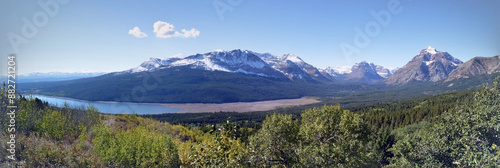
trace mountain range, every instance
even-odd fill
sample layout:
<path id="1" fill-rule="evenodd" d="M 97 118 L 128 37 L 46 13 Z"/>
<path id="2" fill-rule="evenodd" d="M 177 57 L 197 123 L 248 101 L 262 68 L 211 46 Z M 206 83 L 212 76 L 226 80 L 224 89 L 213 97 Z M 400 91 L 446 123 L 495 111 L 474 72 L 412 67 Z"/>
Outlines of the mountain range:
<path id="1" fill-rule="evenodd" d="M 415 82 L 424 82 L 428 83 L 447 82 L 459 79 L 500 72 L 500 57 L 476 57 L 465 63 L 446 52 L 437 50 L 429 46 L 423 49 L 404 66 L 398 69 L 387 68 L 365 61 L 358 63 L 351 67 L 317 68 L 293 54 L 278 56 L 268 53 L 259 53 L 246 50 L 216 51 L 188 56 L 183 58 L 152 58 L 133 68 L 124 71 L 111 73 L 95 77 L 65 81 L 28 83 L 23 84 L 24 92 L 29 93 L 43 94 L 95 101 L 163 102 L 176 103 L 214 103 L 263 100 L 289 98 L 295 98 L 305 96 L 325 96 L 334 97 L 347 95 L 380 87 L 395 87 Z"/>
<path id="2" fill-rule="evenodd" d="M 118 72 L 114 74 L 134 73 L 147 71 L 150 72 L 160 69 L 166 69 L 176 67 L 186 66 L 195 69 L 211 71 L 218 71 L 251 75 L 281 79 L 287 78 L 291 80 L 302 80 L 311 82 L 318 81 L 338 81 L 343 80 L 349 82 L 355 82 L 371 84 L 379 82 L 391 75 L 396 70 L 364 61 L 356 64 L 352 67 L 324 68 L 317 68 L 305 62 L 298 56 L 291 54 L 286 54 L 282 56 L 276 56 L 269 53 L 258 53 L 246 50 L 238 50 L 227 51 L 216 51 L 203 54 L 198 54 L 182 58 L 151 58 L 143 63 L 139 66 L 122 72 Z"/>
<path id="3" fill-rule="evenodd" d="M 134 73 L 147 71 L 150 72 L 160 69 L 165 69 L 177 67 L 188 67 L 192 69 L 211 71 L 217 71 L 235 73 L 280 79 L 301 80 L 309 81 L 318 80 L 327 80 L 325 76 L 323 76 L 317 68 L 305 62 L 300 58 L 292 54 L 286 54 L 282 56 L 277 56 L 267 53 L 258 53 L 246 50 L 238 50 L 224 51 L 215 51 L 203 54 L 192 55 L 184 58 L 152 58 L 139 66 L 122 72 L 114 73 L 117 75 L 128 73 Z"/>
<path id="4" fill-rule="evenodd" d="M 327 76 L 330 80 L 335 81 L 341 81 L 359 83 L 372 84 L 380 82 L 386 78 L 392 75 L 397 69 L 390 68 L 386 68 L 382 66 L 371 63 L 369 62 L 364 61 L 357 63 L 351 67 L 342 67 L 332 68 L 328 67 L 321 69 L 319 69 L 321 73 L 325 76 Z"/>

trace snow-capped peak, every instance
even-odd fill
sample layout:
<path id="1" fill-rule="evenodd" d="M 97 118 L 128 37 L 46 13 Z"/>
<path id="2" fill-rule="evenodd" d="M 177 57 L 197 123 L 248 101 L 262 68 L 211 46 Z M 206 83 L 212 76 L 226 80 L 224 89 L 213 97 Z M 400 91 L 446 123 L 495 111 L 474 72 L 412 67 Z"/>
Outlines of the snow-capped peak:
<path id="1" fill-rule="evenodd" d="M 347 74 L 352 72 L 352 67 L 350 66 L 333 67 L 333 68 L 328 66 L 328 67 L 323 68 L 319 69 L 322 72 L 324 72 L 332 76 L 343 75 L 343 74 Z"/>
<path id="2" fill-rule="evenodd" d="M 352 68 L 353 70 L 361 67 L 366 66 L 370 68 L 370 69 L 374 69 L 376 68 L 374 64 L 370 62 L 364 61 L 363 61 L 359 63 L 355 63 L 355 64 Z"/>
<path id="3" fill-rule="evenodd" d="M 425 51 L 426 52 L 432 54 L 436 54 L 437 52 L 437 50 L 436 49 L 431 47 L 432 46 L 428 46 L 424 49 Z"/>
<path id="4" fill-rule="evenodd" d="M 384 78 L 386 78 L 392 75 L 398 68 L 385 67 L 378 65 L 376 65 L 376 70 L 379 75 Z"/>
<path id="5" fill-rule="evenodd" d="M 304 61 L 302 59 L 295 55 L 291 54 L 285 54 L 283 57 L 287 60 L 291 61 L 295 63 L 303 63 Z"/>
<path id="6" fill-rule="evenodd" d="M 433 64 L 437 62 L 439 62 L 443 63 L 443 61 L 446 62 L 451 62 L 451 65 L 456 67 L 461 64 L 463 63 L 463 62 L 456 58 L 455 58 L 448 53 L 444 51 L 438 51 L 430 46 L 428 46 L 420 52 L 420 54 L 413 58 L 416 60 L 421 60 L 421 62 L 427 66 L 431 66 Z"/>
<path id="7" fill-rule="evenodd" d="M 140 65 L 138 67 L 128 70 L 129 72 L 134 73 L 146 71 L 151 71 L 159 68 L 162 66 L 166 66 L 173 62 L 183 59 L 179 57 L 172 57 L 170 58 L 151 58 Z"/>

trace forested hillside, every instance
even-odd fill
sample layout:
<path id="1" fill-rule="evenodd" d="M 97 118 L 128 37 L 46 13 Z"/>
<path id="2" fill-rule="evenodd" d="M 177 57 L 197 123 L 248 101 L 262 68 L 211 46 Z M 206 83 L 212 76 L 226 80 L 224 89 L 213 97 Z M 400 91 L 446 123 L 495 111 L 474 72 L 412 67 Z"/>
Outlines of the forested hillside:
<path id="1" fill-rule="evenodd" d="M 219 113 L 226 115 L 225 121 L 217 124 L 206 123 L 192 115 L 191 123 L 180 122 L 173 124 L 145 116 L 129 115 L 110 115 L 98 113 L 98 109 L 91 107 L 87 110 L 53 107 L 37 99 L 22 97 L 17 100 L 16 127 L 15 135 L 16 145 L 15 162 L 5 157 L 1 158 L 2 167 L 6 167 L 10 164 L 27 167 L 226 167 L 427 167 L 493 167 L 500 164 L 500 138 L 500 87 L 497 80 L 492 85 L 475 91 L 452 93 L 398 102 L 349 107 L 345 109 L 338 105 L 329 105 L 318 108 L 311 108 L 297 113 L 293 112 L 267 113 L 262 121 L 245 122 L 243 118 L 231 117 L 230 113 Z M 1 113 L 1 141 L 0 150 L 7 154 L 7 143 L 10 139 L 7 127 L 10 117 L 5 113 Z M 0 106 L 4 112 L 7 107 L 6 89 L 2 88 Z"/>

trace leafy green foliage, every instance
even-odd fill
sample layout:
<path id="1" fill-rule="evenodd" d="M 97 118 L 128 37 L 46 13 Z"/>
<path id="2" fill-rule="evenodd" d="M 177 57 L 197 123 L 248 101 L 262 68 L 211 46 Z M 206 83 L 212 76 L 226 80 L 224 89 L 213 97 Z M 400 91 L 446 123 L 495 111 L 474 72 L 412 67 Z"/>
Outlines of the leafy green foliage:
<path id="1" fill-rule="evenodd" d="M 61 111 L 51 110 L 44 115 L 42 119 L 38 121 L 37 125 L 35 126 L 35 130 L 41 134 L 47 134 L 49 137 L 54 138 L 59 140 L 63 138 L 64 135 L 70 135 L 73 131 L 72 127 L 69 126 L 70 124 L 68 120 L 69 118 L 68 113 L 62 113 Z"/>
<path id="2" fill-rule="evenodd" d="M 249 161 L 257 166 L 263 166 L 265 167 L 275 165 L 280 165 L 290 167 L 291 165 L 295 165 L 299 163 L 299 137 L 298 135 L 299 131 L 299 125 L 298 120 L 292 120 L 291 115 L 274 114 L 267 117 L 264 121 L 261 129 L 249 139 L 249 148 L 251 157 Z"/>
<path id="3" fill-rule="evenodd" d="M 365 123 L 360 115 L 351 112 L 347 110 L 343 110 L 338 106 L 324 106 L 323 108 L 306 110 L 302 115 L 302 118 L 299 135 L 303 138 L 301 144 L 304 145 L 300 156 L 302 164 L 318 167 L 332 166 L 339 167 L 362 167 L 371 164 L 373 156 L 367 144 L 371 135 L 369 126 Z"/>
<path id="4" fill-rule="evenodd" d="M 161 132 L 150 129 L 143 125 L 138 126 L 127 130 L 117 130 L 115 131 L 104 125 L 99 125 L 93 129 L 95 136 L 93 140 L 94 145 L 97 155 L 104 161 L 112 165 L 131 167 L 177 167 L 179 164 L 179 158 L 177 154 L 177 146 L 169 135 L 163 135 Z"/>
<path id="5" fill-rule="evenodd" d="M 500 161 L 498 157 L 498 151 L 497 147 L 500 142 L 499 134 L 500 136 L 500 89 L 498 82 L 494 82 L 491 87 L 485 87 L 476 93 L 471 101 L 458 106 L 450 112 L 443 114 L 439 121 L 410 135 L 405 137 L 400 141 L 395 144 L 392 150 L 396 156 L 391 163 L 392 166 L 399 167 L 413 166 L 424 167 L 471 167 L 479 165 L 490 167 L 500 165 Z"/>
<path id="6" fill-rule="evenodd" d="M 327 167 L 331 166 L 340 167 L 361 167 L 373 164 L 374 160 L 370 145 L 368 145 L 371 135 L 371 131 L 368 125 L 363 121 L 362 116 L 340 108 L 340 106 L 325 106 L 320 109 L 315 108 L 304 111 L 299 125 L 298 120 L 292 120 L 291 115 L 283 115 L 275 114 L 266 118 L 261 129 L 254 135 L 250 138 L 251 160 L 259 166 L 270 167 L 276 166 L 295 167 Z"/>
<path id="7" fill-rule="evenodd" d="M 187 167 L 245 167 L 246 155 L 247 150 L 245 146 L 237 136 L 238 132 L 237 126 L 228 122 L 216 131 L 215 131 L 213 136 L 209 136 L 204 139 L 199 143 L 188 142 L 183 144 L 181 147 L 179 155 L 180 154 L 183 165 Z"/>

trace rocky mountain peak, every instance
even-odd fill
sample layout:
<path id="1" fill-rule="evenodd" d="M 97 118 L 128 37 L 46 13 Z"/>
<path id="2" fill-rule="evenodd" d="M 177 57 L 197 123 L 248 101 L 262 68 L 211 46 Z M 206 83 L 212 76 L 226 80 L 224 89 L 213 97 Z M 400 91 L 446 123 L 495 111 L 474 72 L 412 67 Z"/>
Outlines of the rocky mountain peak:
<path id="1" fill-rule="evenodd" d="M 429 46 L 424 49 L 402 68 L 397 71 L 392 75 L 385 80 L 385 84 L 399 85 L 407 83 L 413 81 L 423 81 L 425 82 L 430 81 L 435 82 L 444 79 L 455 69 L 460 65 L 464 63 L 448 53 L 443 51 L 439 51 L 432 47 Z"/>

